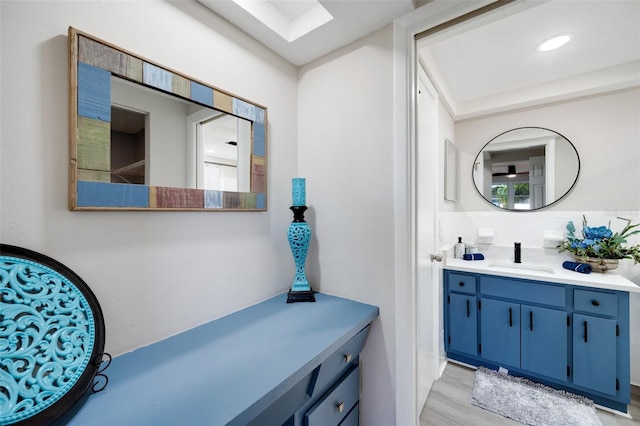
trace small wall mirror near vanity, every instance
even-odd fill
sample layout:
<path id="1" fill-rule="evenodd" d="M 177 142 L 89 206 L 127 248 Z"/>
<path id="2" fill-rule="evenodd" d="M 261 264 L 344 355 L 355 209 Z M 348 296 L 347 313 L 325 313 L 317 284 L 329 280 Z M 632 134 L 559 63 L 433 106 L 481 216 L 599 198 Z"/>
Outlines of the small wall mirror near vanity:
<path id="1" fill-rule="evenodd" d="M 69 28 L 70 66 L 70 173 L 69 210 L 190 210 L 213 211 L 266 210 L 267 162 L 266 108 L 152 62 L 73 28 Z"/>
<path id="2" fill-rule="evenodd" d="M 475 187 L 483 198 L 495 206 L 509 210 L 536 210 L 554 203 L 569 193 L 575 184 L 579 175 L 580 165 L 578 153 L 573 144 L 562 135 L 551 130 L 537 127 L 524 127 L 507 131 L 495 137 L 484 146 L 475 159 L 472 170 Z"/>
<path id="3" fill-rule="evenodd" d="M 458 161 L 457 156 L 457 148 L 449 139 L 445 139 L 444 184 L 444 200 L 456 202 L 457 196 L 457 176 L 458 170 L 457 165 Z"/>

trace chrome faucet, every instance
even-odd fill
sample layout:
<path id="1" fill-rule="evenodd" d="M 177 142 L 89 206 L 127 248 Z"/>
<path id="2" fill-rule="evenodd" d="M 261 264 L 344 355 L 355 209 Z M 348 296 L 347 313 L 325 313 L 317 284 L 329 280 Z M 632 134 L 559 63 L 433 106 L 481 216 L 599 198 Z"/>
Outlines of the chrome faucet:
<path id="1" fill-rule="evenodd" d="M 514 245 L 514 263 L 521 263 L 521 243 L 519 242 L 515 242 Z"/>

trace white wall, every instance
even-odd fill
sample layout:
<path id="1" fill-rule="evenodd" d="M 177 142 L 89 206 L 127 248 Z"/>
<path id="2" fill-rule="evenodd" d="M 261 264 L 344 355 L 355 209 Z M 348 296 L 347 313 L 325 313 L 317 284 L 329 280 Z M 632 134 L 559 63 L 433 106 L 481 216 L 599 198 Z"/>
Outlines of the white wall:
<path id="1" fill-rule="evenodd" d="M 309 254 L 309 279 L 314 289 L 380 306 L 380 319 L 375 322 L 361 358 L 363 367 L 361 409 L 361 424 L 386 426 L 395 424 L 395 387 L 408 385 L 395 383 L 394 215 L 393 122 L 393 29 L 389 26 L 301 68 L 299 74 L 299 169 L 307 181 L 307 203 L 310 208 L 308 216 L 314 235 Z"/>
<path id="2" fill-rule="evenodd" d="M 291 220 L 290 178 L 297 174 L 297 69 L 196 2 L 136 1 L 123 2 L 103 1 L 1 1 L 1 78 L 0 241 L 42 252 L 66 264 L 87 282 L 101 303 L 106 323 L 106 350 L 115 356 L 266 299 L 289 288 L 293 275 L 293 262 L 285 233 Z M 247 213 L 171 212 L 71 212 L 67 210 L 68 118 L 68 45 L 67 30 L 70 25 L 173 69 L 268 107 L 269 177 L 268 212 Z"/>

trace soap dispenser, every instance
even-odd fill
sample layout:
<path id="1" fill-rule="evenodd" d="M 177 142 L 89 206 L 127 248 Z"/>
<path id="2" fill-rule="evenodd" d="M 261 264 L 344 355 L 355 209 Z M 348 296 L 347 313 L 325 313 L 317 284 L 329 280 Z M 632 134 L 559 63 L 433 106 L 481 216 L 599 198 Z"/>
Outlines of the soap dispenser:
<path id="1" fill-rule="evenodd" d="M 454 248 L 454 257 L 460 259 L 462 259 L 465 253 L 465 243 L 462 242 L 462 237 L 458 237 L 458 241 L 455 245 Z"/>

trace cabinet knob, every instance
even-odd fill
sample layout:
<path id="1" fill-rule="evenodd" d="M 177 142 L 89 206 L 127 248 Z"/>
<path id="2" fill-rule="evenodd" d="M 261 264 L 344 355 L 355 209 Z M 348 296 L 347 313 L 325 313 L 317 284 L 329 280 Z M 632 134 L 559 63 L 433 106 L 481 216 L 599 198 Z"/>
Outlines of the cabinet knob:
<path id="1" fill-rule="evenodd" d="M 341 402 L 336 405 L 336 406 L 338 410 L 339 414 L 340 413 L 344 410 L 344 402 Z"/>
<path id="2" fill-rule="evenodd" d="M 594 299 L 594 300 L 591 301 L 592 305 L 597 307 L 598 305 L 599 307 L 600 303 L 599 301 Z"/>
<path id="3" fill-rule="evenodd" d="M 352 354 L 345 354 L 344 357 L 345 363 L 349 363 L 350 362 L 352 358 Z"/>
<path id="4" fill-rule="evenodd" d="M 459 286 L 463 287 L 464 286 L 464 282 L 462 280 L 460 283 L 459 281 Z"/>

